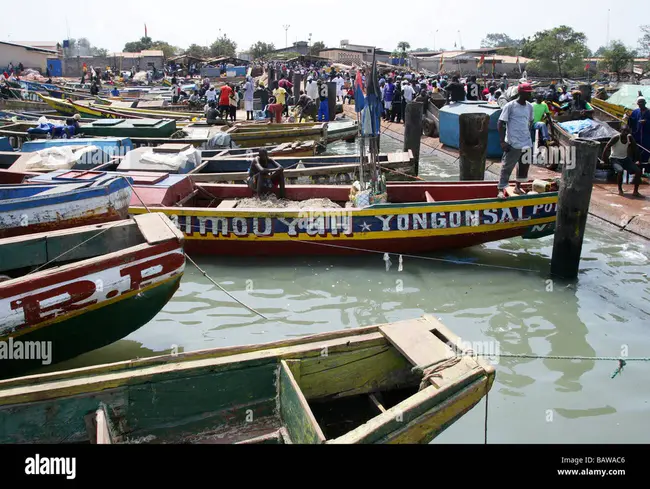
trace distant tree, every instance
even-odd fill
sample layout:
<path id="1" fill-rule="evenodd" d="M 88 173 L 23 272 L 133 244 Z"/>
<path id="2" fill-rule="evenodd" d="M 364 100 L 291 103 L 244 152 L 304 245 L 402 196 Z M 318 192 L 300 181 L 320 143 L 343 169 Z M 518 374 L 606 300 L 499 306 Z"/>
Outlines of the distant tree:
<path id="1" fill-rule="evenodd" d="M 642 36 L 638 41 L 639 45 L 639 51 L 641 55 L 646 56 L 650 56 L 650 24 L 641 26 Z"/>
<path id="2" fill-rule="evenodd" d="M 103 57 L 108 57 L 108 50 L 104 48 L 91 47 L 91 54 L 92 56 Z"/>
<path id="3" fill-rule="evenodd" d="M 481 42 L 481 48 L 489 48 L 502 47 L 506 49 L 500 49 L 499 53 L 505 55 L 519 55 L 522 47 L 524 43 L 524 39 L 514 39 L 503 33 L 489 33 Z"/>
<path id="4" fill-rule="evenodd" d="M 165 58 L 170 58 L 175 56 L 181 52 L 181 49 L 168 43 L 164 41 L 156 41 L 152 43 L 150 50 L 151 49 L 158 50 L 162 50 Z"/>
<path id="5" fill-rule="evenodd" d="M 321 41 L 317 41 L 312 44 L 309 50 L 310 55 L 315 56 L 319 56 L 320 51 L 326 49 L 326 47 L 325 43 Z"/>
<path id="6" fill-rule="evenodd" d="M 600 46 L 593 54 L 594 57 L 602 57 L 604 52 L 607 48 L 604 46 Z"/>
<path id="7" fill-rule="evenodd" d="M 411 48 L 410 43 L 409 43 L 405 41 L 401 41 L 397 43 L 397 48 L 400 53 L 401 57 L 405 58 L 407 51 Z"/>
<path id="8" fill-rule="evenodd" d="M 423 47 L 425 48 L 417 48 L 413 50 L 409 51 L 414 53 L 421 52 L 428 52 L 432 51 L 427 47 Z"/>
<path id="9" fill-rule="evenodd" d="M 236 54 L 237 43 L 230 39 L 224 34 L 214 42 L 212 44 L 210 47 L 210 53 L 213 57 L 230 56 L 234 57 Z"/>
<path id="10" fill-rule="evenodd" d="M 582 64 L 588 51 L 586 45 L 586 37 L 584 33 L 575 31 L 570 27 L 564 25 L 548 30 L 537 32 L 534 37 L 530 42 L 532 55 L 539 63 L 541 69 L 545 71 L 554 71 L 561 77 L 568 74 L 578 72 L 584 65 Z"/>
<path id="11" fill-rule="evenodd" d="M 633 50 L 628 50 L 626 46 L 620 41 L 613 41 L 607 49 L 603 53 L 603 65 L 611 72 L 617 73 L 617 81 L 620 81 L 620 74 L 633 62 L 637 52 Z"/>
<path id="12" fill-rule="evenodd" d="M 275 50 L 275 47 L 273 43 L 266 43 L 261 41 L 257 41 L 254 45 L 252 45 L 249 51 L 253 59 L 261 58 L 265 56 L 269 53 Z"/>
<path id="13" fill-rule="evenodd" d="M 125 52 L 140 52 L 144 50 L 148 50 L 152 48 L 153 43 L 152 38 L 148 37 L 142 37 L 139 41 L 127 42 L 123 50 Z"/>
<path id="14" fill-rule="evenodd" d="M 184 54 L 188 56 L 197 58 L 206 59 L 210 58 L 211 56 L 210 48 L 202 46 L 195 44 L 191 44 Z"/>

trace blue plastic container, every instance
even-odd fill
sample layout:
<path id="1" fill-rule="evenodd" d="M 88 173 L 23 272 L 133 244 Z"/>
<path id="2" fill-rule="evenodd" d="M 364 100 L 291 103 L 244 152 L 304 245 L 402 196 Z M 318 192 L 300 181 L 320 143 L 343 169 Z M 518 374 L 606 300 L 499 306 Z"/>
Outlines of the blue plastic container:
<path id="1" fill-rule="evenodd" d="M 439 116 L 439 138 L 441 143 L 452 148 L 459 148 L 459 118 L 461 114 L 468 113 L 484 113 L 490 116 L 488 135 L 487 157 L 492 158 L 500 158 L 503 153 L 500 144 L 500 140 L 497 127 L 499 117 L 501 113 L 501 108 L 497 105 L 488 104 L 483 101 L 463 101 L 449 104 L 440 109 Z"/>
<path id="2" fill-rule="evenodd" d="M 11 145 L 8 138 L 6 137 L 0 137 L 0 151 L 6 152 L 13 151 L 14 151 L 13 147 Z"/>

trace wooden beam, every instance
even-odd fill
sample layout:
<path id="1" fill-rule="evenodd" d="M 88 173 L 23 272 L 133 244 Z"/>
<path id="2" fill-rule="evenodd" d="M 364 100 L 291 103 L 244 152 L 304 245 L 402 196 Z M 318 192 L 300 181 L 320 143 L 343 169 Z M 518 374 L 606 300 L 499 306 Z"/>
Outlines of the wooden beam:
<path id="1" fill-rule="evenodd" d="M 379 401 L 375 395 L 371 393 L 372 394 L 369 394 L 370 401 L 377 407 L 380 412 L 386 412 L 386 410 L 382 404 Z"/>

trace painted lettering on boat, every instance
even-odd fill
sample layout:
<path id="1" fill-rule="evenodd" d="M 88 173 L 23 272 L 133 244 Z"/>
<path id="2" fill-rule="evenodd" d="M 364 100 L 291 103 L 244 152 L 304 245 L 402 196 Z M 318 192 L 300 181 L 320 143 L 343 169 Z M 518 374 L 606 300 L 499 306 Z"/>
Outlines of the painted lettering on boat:
<path id="1" fill-rule="evenodd" d="M 39 287 L 39 279 L 34 279 L 34 290 L 0 300 L 0 337 L 19 331 L 76 311 L 108 301 L 118 296 L 133 292 L 166 279 L 183 271 L 185 263 L 184 254 L 179 249 L 161 254 L 91 273 L 81 279 L 70 280 L 51 286 Z"/>
<path id="2" fill-rule="evenodd" d="M 265 238 L 271 237 L 277 234 L 286 235 L 290 238 L 311 237 L 351 237 L 355 235 L 376 232 L 390 232 L 462 228 L 487 226 L 508 223 L 521 223 L 555 216 L 557 211 L 557 203 L 531 205 L 501 208 L 417 213 L 399 213 L 370 216 L 356 215 L 348 210 L 336 211 L 311 211 L 297 217 L 231 217 L 222 215 L 216 216 L 178 216 L 173 222 L 188 237 L 220 238 L 244 238 L 250 236 Z"/>

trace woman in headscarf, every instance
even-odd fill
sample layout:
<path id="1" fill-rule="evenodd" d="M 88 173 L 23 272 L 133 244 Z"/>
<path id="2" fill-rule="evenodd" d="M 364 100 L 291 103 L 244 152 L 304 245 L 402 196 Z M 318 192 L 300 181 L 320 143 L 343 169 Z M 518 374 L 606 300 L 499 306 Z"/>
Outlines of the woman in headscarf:
<path id="1" fill-rule="evenodd" d="M 244 88 L 244 102 L 245 110 L 247 114 L 247 120 L 254 120 L 253 113 L 253 103 L 254 87 L 253 82 L 251 76 L 247 76 L 246 81 Z"/>

